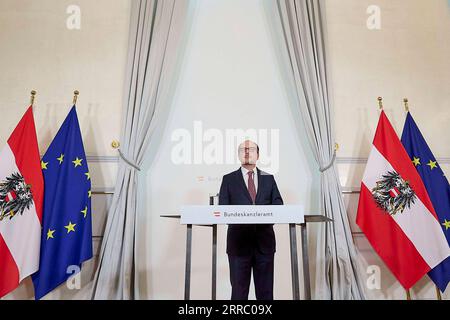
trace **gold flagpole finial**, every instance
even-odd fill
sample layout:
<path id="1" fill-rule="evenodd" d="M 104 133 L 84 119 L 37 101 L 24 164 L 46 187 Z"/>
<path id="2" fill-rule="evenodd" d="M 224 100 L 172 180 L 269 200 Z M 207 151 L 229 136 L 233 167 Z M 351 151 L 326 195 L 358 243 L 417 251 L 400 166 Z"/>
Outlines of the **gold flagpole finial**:
<path id="1" fill-rule="evenodd" d="M 408 112 L 409 112 L 408 99 L 406 98 L 403 99 L 405 111 Z"/>
<path id="2" fill-rule="evenodd" d="M 80 91 L 76 90 L 74 91 L 73 104 L 74 105 L 75 105 L 77 101 L 77 98 L 79 94 L 79 92 Z"/>
<path id="3" fill-rule="evenodd" d="M 383 106 L 382 97 L 378 97 L 377 99 L 378 101 L 380 111 L 381 110 L 383 110 Z"/>
<path id="4" fill-rule="evenodd" d="M 33 106 L 35 98 L 36 92 L 37 91 L 33 90 L 31 92 L 30 105 Z"/>

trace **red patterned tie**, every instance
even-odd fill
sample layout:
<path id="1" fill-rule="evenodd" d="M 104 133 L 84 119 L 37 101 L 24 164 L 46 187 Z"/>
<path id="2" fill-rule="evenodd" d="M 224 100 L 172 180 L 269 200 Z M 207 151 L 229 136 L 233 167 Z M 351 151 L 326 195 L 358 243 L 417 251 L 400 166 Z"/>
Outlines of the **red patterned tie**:
<path id="1" fill-rule="evenodd" d="M 255 204 L 256 194 L 256 190 L 254 181 L 253 177 L 254 173 L 253 171 L 249 171 L 248 174 L 248 190 L 252 200 L 253 204 Z"/>

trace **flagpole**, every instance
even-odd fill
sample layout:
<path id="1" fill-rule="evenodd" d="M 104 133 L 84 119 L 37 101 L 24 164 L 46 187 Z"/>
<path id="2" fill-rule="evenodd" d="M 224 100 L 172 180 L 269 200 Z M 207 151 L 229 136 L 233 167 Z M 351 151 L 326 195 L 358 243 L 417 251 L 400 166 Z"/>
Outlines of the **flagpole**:
<path id="1" fill-rule="evenodd" d="M 36 92 L 37 91 L 33 90 L 31 91 L 30 106 L 33 106 L 35 98 Z"/>
<path id="2" fill-rule="evenodd" d="M 441 295 L 440 289 L 435 285 L 437 300 L 442 300 L 442 296 Z"/>
<path id="3" fill-rule="evenodd" d="M 406 98 L 403 99 L 405 110 L 407 113 L 409 110 L 408 103 L 408 99 Z M 406 292 L 406 296 L 407 300 L 411 300 L 411 298 L 410 289 L 405 290 Z"/>
<path id="4" fill-rule="evenodd" d="M 405 98 L 403 99 L 405 111 L 408 112 L 409 112 L 408 99 L 409 98 Z"/>
<path id="5" fill-rule="evenodd" d="M 73 104 L 74 105 L 75 105 L 77 101 L 77 98 L 79 94 L 79 92 L 80 91 L 76 90 L 74 91 Z"/>

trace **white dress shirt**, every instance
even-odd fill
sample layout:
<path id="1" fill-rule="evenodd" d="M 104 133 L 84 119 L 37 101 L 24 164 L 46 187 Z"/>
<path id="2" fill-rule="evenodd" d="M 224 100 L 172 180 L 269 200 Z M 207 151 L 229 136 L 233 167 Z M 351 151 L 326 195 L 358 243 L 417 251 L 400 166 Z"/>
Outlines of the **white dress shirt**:
<path id="1" fill-rule="evenodd" d="M 241 167 L 241 170 L 245 184 L 248 190 L 248 181 L 249 177 L 248 172 L 251 171 L 243 167 Z M 258 178 L 256 166 L 253 170 L 254 174 L 253 175 L 254 185 L 255 183 L 255 190 L 257 194 L 258 188 Z"/>

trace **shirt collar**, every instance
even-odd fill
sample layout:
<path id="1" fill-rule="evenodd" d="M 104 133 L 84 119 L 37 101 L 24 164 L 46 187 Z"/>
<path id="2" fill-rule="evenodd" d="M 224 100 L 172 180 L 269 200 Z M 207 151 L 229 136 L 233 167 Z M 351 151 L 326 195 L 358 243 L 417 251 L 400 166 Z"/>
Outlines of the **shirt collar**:
<path id="1" fill-rule="evenodd" d="M 242 166 L 241 167 L 241 171 L 244 176 L 247 176 L 249 171 L 251 171 L 247 169 Z M 254 177 L 257 173 L 257 170 L 256 166 L 253 170 L 254 174 Z"/>

